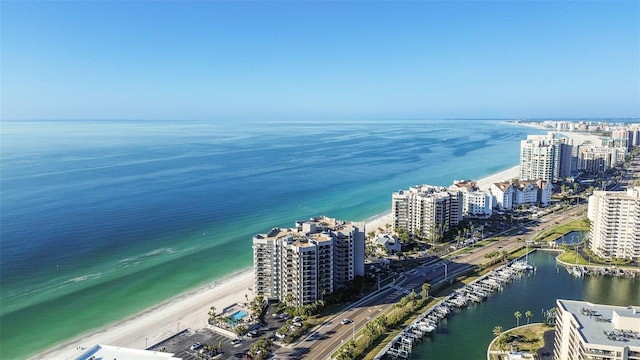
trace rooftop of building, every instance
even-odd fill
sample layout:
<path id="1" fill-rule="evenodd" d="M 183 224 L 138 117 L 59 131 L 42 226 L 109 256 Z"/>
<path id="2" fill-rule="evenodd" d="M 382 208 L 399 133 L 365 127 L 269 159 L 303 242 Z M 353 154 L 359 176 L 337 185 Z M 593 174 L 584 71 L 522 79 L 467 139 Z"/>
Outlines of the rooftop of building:
<path id="1" fill-rule="evenodd" d="M 296 228 L 287 228 L 285 229 L 276 227 L 271 229 L 268 233 L 255 235 L 254 239 L 276 240 L 282 238 L 287 237 L 289 243 L 298 246 L 303 247 L 315 245 L 312 241 L 320 242 L 331 241 L 334 235 L 339 238 L 343 237 L 347 237 L 355 226 L 363 230 L 365 224 L 341 220 L 338 220 L 324 216 L 316 218 L 312 218 L 304 221 L 296 221 Z"/>
<path id="2" fill-rule="evenodd" d="M 579 332 L 586 343 L 618 347 L 632 346 L 636 347 L 640 347 L 640 307 L 634 306 L 627 307 L 595 304 L 583 301 L 565 300 L 558 300 L 558 306 L 571 313 L 580 326 Z"/>
<path id="3" fill-rule="evenodd" d="M 465 189 L 470 192 L 476 191 L 480 190 L 477 184 L 477 182 L 470 180 L 456 180 L 453 182 L 453 186 L 463 189 Z"/>
<path id="4" fill-rule="evenodd" d="M 145 350 L 98 344 L 87 350 L 83 354 L 76 358 L 76 360 L 98 360 L 103 359 L 134 360 L 152 360 L 171 359 L 176 360 L 182 358 L 174 357 L 172 353 Z"/>
<path id="5" fill-rule="evenodd" d="M 628 189 L 625 191 L 605 191 L 597 190 L 593 192 L 593 196 L 605 196 L 609 198 L 636 198 L 640 199 L 640 186 L 636 186 L 636 187 Z"/>
<path id="6" fill-rule="evenodd" d="M 533 180 L 528 180 L 512 179 L 507 181 L 497 182 L 493 184 L 504 192 L 510 186 L 518 187 L 516 188 L 523 189 L 530 185 L 535 185 L 540 188 L 540 187 L 544 188 L 549 182 L 541 179 Z"/>
<path id="7" fill-rule="evenodd" d="M 412 186 L 407 190 L 401 190 L 392 194 L 395 196 L 398 195 L 414 195 L 434 197 L 444 196 L 448 196 L 450 195 L 449 191 L 446 187 L 429 185 L 427 183 L 422 185 L 418 185 Z"/>

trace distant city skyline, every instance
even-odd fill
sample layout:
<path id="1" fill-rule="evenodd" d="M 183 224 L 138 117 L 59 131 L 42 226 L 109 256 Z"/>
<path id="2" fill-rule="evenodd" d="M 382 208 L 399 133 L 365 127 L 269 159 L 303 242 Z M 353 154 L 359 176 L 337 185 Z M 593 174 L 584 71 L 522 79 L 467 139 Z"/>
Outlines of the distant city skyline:
<path id="1" fill-rule="evenodd" d="M 277 119 L 311 120 L 422 118 L 640 118 L 640 3 L 636 1 L 589 2 L 53 2 L 3 2 L 0 14 L 0 115 L 2 119 L 164 119 L 206 120 Z"/>

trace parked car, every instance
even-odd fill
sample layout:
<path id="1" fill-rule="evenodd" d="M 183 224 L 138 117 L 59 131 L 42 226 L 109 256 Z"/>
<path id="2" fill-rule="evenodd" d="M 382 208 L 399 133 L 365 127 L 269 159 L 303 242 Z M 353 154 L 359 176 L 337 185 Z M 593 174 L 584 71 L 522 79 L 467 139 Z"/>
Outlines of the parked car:
<path id="1" fill-rule="evenodd" d="M 202 348 L 204 346 L 199 342 L 195 342 L 197 343 L 192 344 L 190 348 L 192 350 L 198 350 Z"/>

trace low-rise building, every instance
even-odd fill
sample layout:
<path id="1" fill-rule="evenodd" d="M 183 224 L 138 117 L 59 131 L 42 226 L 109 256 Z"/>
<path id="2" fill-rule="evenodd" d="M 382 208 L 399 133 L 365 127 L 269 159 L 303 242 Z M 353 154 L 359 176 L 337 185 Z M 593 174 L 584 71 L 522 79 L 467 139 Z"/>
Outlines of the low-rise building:
<path id="1" fill-rule="evenodd" d="M 117 346 L 103 345 L 98 344 L 88 349 L 79 356 L 74 359 L 79 360 L 99 360 L 103 359 L 134 360 L 181 360 L 181 357 L 175 357 L 173 353 L 169 353 L 165 352 L 130 348 Z"/>
<path id="2" fill-rule="evenodd" d="M 495 198 L 497 206 L 502 210 L 513 210 L 517 205 L 528 204 L 538 204 L 542 206 L 548 206 L 551 202 L 551 196 L 553 192 L 553 186 L 551 182 L 542 180 L 524 181 L 516 179 L 492 184 L 491 188 L 491 192 Z"/>
<path id="3" fill-rule="evenodd" d="M 400 251 L 402 245 L 398 239 L 394 236 L 389 234 L 379 234 L 371 241 L 376 245 L 384 247 L 385 251 L 388 253 L 396 253 Z"/>
<path id="4" fill-rule="evenodd" d="M 554 360 L 640 360 L 640 307 L 631 305 L 627 307 L 595 304 L 589 302 L 557 299 L 556 323 L 554 349 Z"/>

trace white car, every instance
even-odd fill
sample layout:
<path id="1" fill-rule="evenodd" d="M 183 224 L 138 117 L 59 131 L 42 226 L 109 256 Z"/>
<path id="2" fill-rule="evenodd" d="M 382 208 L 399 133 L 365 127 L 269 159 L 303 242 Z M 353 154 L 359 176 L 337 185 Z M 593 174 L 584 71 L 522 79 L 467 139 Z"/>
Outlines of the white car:
<path id="1" fill-rule="evenodd" d="M 348 324 L 352 322 L 353 321 L 347 318 L 344 319 L 340 322 L 344 325 Z"/>

